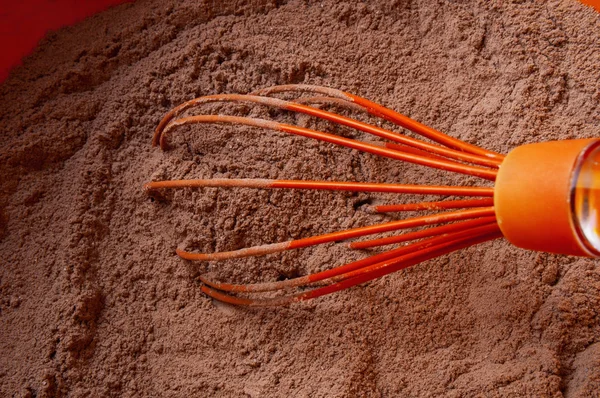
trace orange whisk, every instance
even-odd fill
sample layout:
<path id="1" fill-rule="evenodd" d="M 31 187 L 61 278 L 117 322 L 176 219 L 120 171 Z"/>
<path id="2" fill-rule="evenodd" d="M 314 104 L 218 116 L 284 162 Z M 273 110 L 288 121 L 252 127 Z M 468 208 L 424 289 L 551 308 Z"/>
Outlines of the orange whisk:
<path id="1" fill-rule="evenodd" d="M 158 181 L 147 183 L 144 188 L 149 191 L 164 189 L 216 187 L 239 187 L 263 189 L 281 188 L 451 196 L 469 198 L 416 203 L 375 206 L 369 209 L 376 212 L 436 211 L 426 215 L 294 240 L 217 253 L 199 253 L 177 249 L 176 253 L 185 260 L 212 261 L 262 255 L 327 243 L 344 241 L 376 234 L 425 227 L 419 230 L 401 233 L 395 236 L 350 242 L 349 248 L 358 249 L 409 242 L 403 246 L 325 271 L 282 281 L 253 284 L 232 284 L 219 282 L 201 275 L 202 291 L 215 299 L 237 305 L 260 306 L 281 305 L 317 297 L 342 290 L 457 250 L 504 236 L 515 245 L 528 249 L 580 256 L 600 256 L 599 219 L 597 212 L 600 188 L 600 180 L 594 178 L 600 171 L 600 140 L 574 140 L 526 145 L 517 148 L 505 156 L 456 139 L 364 98 L 334 89 L 309 85 L 283 85 L 260 90 L 250 95 L 229 94 L 205 96 L 181 104 L 166 115 L 155 131 L 152 145 L 167 149 L 168 136 L 178 127 L 184 125 L 215 123 L 244 125 L 302 136 L 389 158 L 495 181 L 495 186 L 456 186 L 389 184 L 357 182 L 255 179 L 223 179 Z M 253 103 L 308 115 L 370 134 L 386 140 L 383 146 L 320 131 L 264 119 L 226 115 L 182 115 L 188 111 L 199 109 L 204 105 L 219 102 L 236 102 Z M 425 141 L 319 108 L 316 104 L 341 106 L 382 118 L 431 141 Z M 272 96 L 283 92 L 295 94 L 299 97 L 289 101 Z M 284 295 L 263 297 L 260 293 L 284 290 Z"/>

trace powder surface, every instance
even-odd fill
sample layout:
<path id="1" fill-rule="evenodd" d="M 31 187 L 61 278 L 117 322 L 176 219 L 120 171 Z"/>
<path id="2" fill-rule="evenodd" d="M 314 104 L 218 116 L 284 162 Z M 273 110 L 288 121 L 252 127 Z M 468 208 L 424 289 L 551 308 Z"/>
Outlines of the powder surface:
<path id="1" fill-rule="evenodd" d="M 297 137 L 255 129 L 212 125 L 184 128 L 171 135 L 172 150 L 164 152 L 149 145 L 154 128 L 167 111 L 182 102 L 209 93 L 245 93 L 275 84 L 308 83 L 343 89 L 377 101 L 460 139 L 503 153 L 518 145 L 543 140 L 591 137 L 600 133 L 600 14 L 574 1 L 395 1 L 262 1 L 210 2 L 151 0 L 123 5 L 50 35 L 0 87 L 0 388 L 0 396 L 54 396 L 377 397 L 381 396 L 592 397 L 600 392 L 600 267 L 597 261 L 523 251 L 502 240 L 481 244 L 337 294 L 283 308 L 243 309 L 215 303 L 201 293 L 197 275 L 210 272 L 220 280 L 243 282 L 273 281 L 311 273 L 363 257 L 368 254 L 333 245 L 220 263 L 193 263 L 180 260 L 173 251 L 178 247 L 210 252 L 288 240 L 393 219 L 365 212 L 363 204 L 414 201 L 420 198 L 328 192 L 237 189 L 181 190 L 150 198 L 141 188 L 146 181 L 179 178 L 268 178 L 345 180 L 427 184 L 480 184 L 479 180 L 385 159 Z M 307 118 L 245 106 L 231 108 L 237 114 L 264 115 L 304 125 L 315 123 Z"/>

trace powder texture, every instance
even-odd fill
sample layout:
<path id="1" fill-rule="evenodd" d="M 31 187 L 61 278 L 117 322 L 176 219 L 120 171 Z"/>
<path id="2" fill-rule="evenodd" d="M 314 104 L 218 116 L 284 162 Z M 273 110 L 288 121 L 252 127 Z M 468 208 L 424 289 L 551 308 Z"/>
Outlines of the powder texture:
<path id="1" fill-rule="evenodd" d="M 387 397 L 391 396 L 498 397 L 594 397 L 600 390 L 600 267 L 597 261 L 524 251 L 501 239 L 448 255 L 337 294 L 283 308 L 247 309 L 217 304 L 201 293 L 197 275 L 210 271 L 218 280 L 241 282 L 275 281 L 329 268 L 366 256 L 339 244 L 220 263 L 197 263 L 180 260 L 174 253 L 176 247 L 212 252 L 292 239 L 390 220 L 394 217 L 368 214 L 364 204 L 416 201 L 414 197 L 288 190 L 215 189 L 172 191 L 158 197 L 147 196 L 141 185 L 151 180 L 183 178 L 259 178 L 316 179 L 425 184 L 481 184 L 479 180 L 381 158 L 301 138 L 263 130 L 212 125 L 182 128 L 171 135 L 172 150 L 164 152 L 150 146 L 153 130 L 167 110 L 198 95 L 246 92 L 276 84 L 311 83 L 342 89 L 375 100 L 460 139 L 503 153 L 520 144 L 545 140 L 591 137 L 600 133 L 600 14 L 574 1 L 378 1 L 363 3 L 339 0 L 206 2 L 161 0 L 122 5 L 48 36 L 0 88 L 0 396 L 44 396 Z M 313 127 L 312 119 L 254 107 L 216 106 L 212 110 L 262 116 Z"/>

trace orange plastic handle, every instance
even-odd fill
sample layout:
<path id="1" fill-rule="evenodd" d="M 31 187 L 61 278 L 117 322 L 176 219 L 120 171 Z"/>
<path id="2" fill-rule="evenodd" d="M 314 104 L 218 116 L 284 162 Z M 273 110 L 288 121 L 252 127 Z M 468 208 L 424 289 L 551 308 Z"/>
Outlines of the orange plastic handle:
<path id="1" fill-rule="evenodd" d="M 573 207 L 574 173 L 587 149 L 600 143 L 598 139 L 554 141 L 519 146 L 509 153 L 501 165 L 496 180 L 494 198 L 495 213 L 501 230 L 505 237 L 516 246 L 527 249 L 561 254 L 583 256 L 598 256 L 592 252 L 575 224 Z"/>
<path id="2" fill-rule="evenodd" d="M 581 3 L 588 5 L 594 8 L 598 11 L 600 12 L 600 0 L 580 0 Z"/>

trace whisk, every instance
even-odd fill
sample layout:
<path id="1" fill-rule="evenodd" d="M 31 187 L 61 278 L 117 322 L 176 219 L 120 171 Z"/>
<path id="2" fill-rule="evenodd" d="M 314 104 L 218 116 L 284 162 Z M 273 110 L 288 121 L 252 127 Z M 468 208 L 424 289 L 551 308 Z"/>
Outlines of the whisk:
<path id="1" fill-rule="evenodd" d="M 562 254 L 593 257 L 600 256 L 599 221 L 600 179 L 594 177 L 600 172 L 600 139 L 555 141 L 519 146 L 506 156 L 454 138 L 390 109 L 356 95 L 326 87 L 296 84 L 269 87 L 248 95 L 228 94 L 203 96 L 181 104 L 166 114 L 154 133 L 152 144 L 167 150 L 169 137 L 179 126 L 199 124 L 226 124 L 243 125 L 315 139 L 375 155 L 475 177 L 495 182 L 474 186 L 418 185 L 331 181 L 251 179 L 212 179 L 155 181 L 144 184 L 147 191 L 204 187 L 274 189 L 279 188 L 449 196 L 460 197 L 449 200 L 374 206 L 374 212 L 434 211 L 430 214 L 294 240 L 216 253 L 200 253 L 177 249 L 176 254 L 186 260 L 213 261 L 263 255 L 328 243 L 344 241 L 389 232 L 406 231 L 395 236 L 350 242 L 349 248 L 362 249 L 401 243 L 406 245 L 323 271 L 282 281 L 247 284 L 222 283 L 204 275 L 200 276 L 202 291 L 212 298 L 235 305 L 256 306 L 282 305 L 318 297 L 357 285 L 458 250 L 502 237 L 521 248 Z M 208 104 L 225 102 L 249 103 L 300 113 L 354 129 L 387 140 L 381 145 L 272 120 L 217 114 L 187 114 Z M 415 138 L 324 109 L 324 107 L 342 108 L 384 119 L 421 137 Z M 281 93 L 296 97 L 290 101 L 275 97 Z M 268 292 L 284 292 L 277 295 Z"/>

